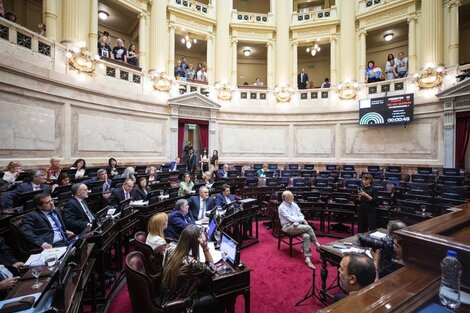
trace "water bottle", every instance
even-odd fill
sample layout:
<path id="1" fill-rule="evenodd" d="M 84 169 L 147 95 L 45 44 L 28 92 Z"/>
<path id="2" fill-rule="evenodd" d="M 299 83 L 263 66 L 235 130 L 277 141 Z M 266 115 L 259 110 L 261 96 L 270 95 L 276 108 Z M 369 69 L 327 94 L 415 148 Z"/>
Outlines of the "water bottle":
<path id="1" fill-rule="evenodd" d="M 439 298 L 441 303 L 445 306 L 453 310 L 457 309 L 460 305 L 460 279 L 462 272 L 462 264 L 458 261 L 456 252 L 452 250 L 448 250 L 447 255 L 441 262 L 441 283 L 439 293 Z"/>

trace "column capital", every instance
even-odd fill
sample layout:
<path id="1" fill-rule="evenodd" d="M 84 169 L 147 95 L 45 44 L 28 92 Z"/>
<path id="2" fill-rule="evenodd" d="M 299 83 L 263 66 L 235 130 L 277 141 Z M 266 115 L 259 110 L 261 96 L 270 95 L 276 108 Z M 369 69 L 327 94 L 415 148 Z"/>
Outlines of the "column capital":
<path id="1" fill-rule="evenodd" d="M 360 29 L 359 31 L 359 35 L 362 36 L 366 36 L 367 34 L 367 30 L 363 29 Z"/>
<path id="2" fill-rule="evenodd" d="M 461 1 L 459 0 L 449 0 L 447 3 L 447 4 L 450 9 L 455 6 L 458 7 L 461 5 Z"/>
<path id="3" fill-rule="evenodd" d="M 147 17 L 147 14 L 142 12 L 140 12 L 137 16 L 138 19 L 141 20 L 139 19 L 144 19 L 144 21 Z"/>
<path id="4" fill-rule="evenodd" d="M 274 41 L 271 40 L 267 41 L 266 46 L 267 47 L 272 47 L 273 46 L 273 42 Z"/>
<path id="5" fill-rule="evenodd" d="M 172 31 L 176 30 L 176 26 L 174 24 L 170 23 L 169 24 L 168 26 L 169 30 L 174 30 Z"/>
<path id="6" fill-rule="evenodd" d="M 291 43 L 292 47 L 297 47 L 298 46 L 298 42 L 296 41 L 292 41 Z"/>
<path id="7" fill-rule="evenodd" d="M 238 39 L 236 37 L 232 37 L 231 40 L 231 44 L 234 45 L 232 44 L 237 44 L 238 43 Z"/>
<path id="8" fill-rule="evenodd" d="M 214 34 L 212 33 L 210 33 L 206 35 L 206 40 L 213 40 L 214 38 Z"/>
<path id="9" fill-rule="evenodd" d="M 412 14 L 414 15 L 410 15 L 407 19 L 407 22 L 408 24 L 412 21 L 416 22 L 417 18 L 417 15 L 416 14 Z"/>
<path id="10" fill-rule="evenodd" d="M 335 34 L 335 35 L 330 36 L 329 40 L 330 44 L 332 42 L 334 42 L 338 40 L 338 35 Z"/>

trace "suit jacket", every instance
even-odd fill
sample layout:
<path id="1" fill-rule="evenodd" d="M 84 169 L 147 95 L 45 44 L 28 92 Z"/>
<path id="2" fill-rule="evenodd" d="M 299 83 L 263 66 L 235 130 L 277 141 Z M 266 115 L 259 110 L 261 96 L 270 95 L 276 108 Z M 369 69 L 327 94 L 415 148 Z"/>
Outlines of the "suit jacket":
<path id="1" fill-rule="evenodd" d="M 145 199 L 147 195 L 143 190 L 144 189 L 139 188 L 135 188 L 135 196 L 134 200 L 143 200 Z M 148 194 L 151 190 L 148 186 L 146 189 L 146 190 Z"/>
<path id="2" fill-rule="evenodd" d="M 30 192 L 34 191 L 32 183 L 28 182 L 30 183 L 23 183 L 19 185 L 18 186 L 16 189 L 17 194 L 25 193 L 26 192 Z M 50 186 L 47 184 L 41 184 L 40 186 L 44 193 L 50 193 Z"/>
<path id="3" fill-rule="evenodd" d="M 223 208 L 227 203 L 225 196 L 221 193 L 219 193 L 216 195 L 215 202 L 217 207 Z M 234 202 L 235 200 L 234 196 L 230 194 L 229 196 L 230 202 Z"/>
<path id="4" fill-rule="evenodd" d="M 189 212 L 188 214 L 192 217 L 190 218 L 194 221 L 198 220 L 199 212 L 201 208 L 200 207 L 201 196 L 197 195 L 196 196 L 192 196 L 188 201 L 189 208 Z M 206 212 L 207 212 L 211 211 L 214 207 L 215 206 L 215 202 L 210 196 L 206 201 Z"/>
<path id="5" fill-rule="evenodd" d="M 217 177 L 220 179 L 224 178 L 226 176 L 224 176 L 226 172 L 222 169 L 221 169 L 217 171 Z"/>
<path id="6" fill-rule="evenodd" d="M 38 209 L 29 212 L 23 216 L 22 220 L 21 229 L 25 237 L 35 246 L 39 247 L 45 242 L 52 244 L 54 237 L 54 233 L 51 225 L 47 217 Z M 59 212 L 55 209 L 56 214 L 59 221 L 65 233 L 66 228 L 65 224 Z"/>
<path id="7" fill-rule="evenodd" d="M 111 194 L 109 204 L 113 206 L 118 206 L 121 201 L 125 200 L 124 189 L 121 187 L 114 189 Z M 135 200 L 136 193 L 134 189 L 132 189 L 129 193 L 131 198 L 134 198 Z"/>
<path id="8" fill-rule="evenodd" d="M 171 171 L 175 171 L 177 170 L 177 166 L 176 161 L 172 161 L 170 162 L 170 166 L 169 170 Z"/>
<path id="9" fill-rule="evenodd" d="M 6 266 L 12 266 L 15 262 L 16 264 L 17 260 L 13 254 L 13 252 L 11 248 L 6 244 L 4 238 L 0 236 L 0 264 Z"/>
<path id="10" fill-rule="evenodd" d="M 67 228 L 72 231 L 76 234 L 80 234 L 87 226 L 90 222 L 82 206 L 77 198 L 73 197 L 64 205 L 63 211 L 63 219 Z M 95 216 L 90 209 L 91 214 L 95 217 Z M 86 200 L 85 201 L 86 204 Z"/>
<path id="11" fill-rule="evenodd" d="M 32 183 L 28 182 L 30 183 L 22 183 L 17 186 L 17 188 L 11 191 L 6 192 L 2 197 L 1 204 L 0 204 L 2 208 L 10 208 L 14 206 L 15 201 L 19 196 L 20 194 L 34 191 L 33 188 Z M 47 184 L 41 184 L 40 186 L 44 193 L 49 193 L 50 195 L 50 186 Z"/>
<path id="12" fill-rule="evenodd" d="M 302 80 L 301 77 L 301 73 L 299 73 L 297 78 L 298 88 L 299 89 L 306 89 L 308 80 L 309 80 L 307 73 L 304 73 Z"/>
<path id="13" fill-rule="evenodd" d="M 103 192 L 107 191 L 111 188 L 112 180 L 108 178 L 105 184 L 103 184 Z M 97 177 L 93 177 L 93 178 L 82 181 L 81 183 L 88 185 L 99 181 L 99 180 Z"/>
<path id="14" fill-rule="evenodd" d="M 197 158 L 195 154 L 193 154 L 193 155 L 189 157 L 188 162 L 188 169 L 190 172 L 194 172 L 197 168 Z"/>
<path id="15" fill-rule="evenodd" d="M 184 228 L 191 224 L 195 224 L 194 220 L 192 220 L 189 213 L 185 215 L 184 216 L 180 210 L 173 210 L 169 215 L 168 224 L 167 228 L 164 230 L 165 236 L 175 240 L 178 240 L 180 235 Z"/>

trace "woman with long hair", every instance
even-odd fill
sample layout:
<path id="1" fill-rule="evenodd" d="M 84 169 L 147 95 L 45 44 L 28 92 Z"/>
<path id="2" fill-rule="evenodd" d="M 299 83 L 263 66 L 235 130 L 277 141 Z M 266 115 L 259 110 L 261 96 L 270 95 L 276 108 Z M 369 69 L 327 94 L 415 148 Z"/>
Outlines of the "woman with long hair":
<path id="1" fill-rule="evenodd" d="M 56 187 L 61 186 L 69 185 L 70 183 L 70 179 L 67 173 L 65 172 L 61 172 L 61 173 L 58 177 L 55 184 L 52 185 L 51 189 L 51 193 L 53 193 L 56 188 Z"/>
<path id="2" fill-rule="evenodd" d="M 85 160 L 80 158 L 75 161 L 70 168 L 70 170 L 76 170 L 74 176 L 74 178 L 83 178 L 85 174 L 86 168 L 86 162 Z"/>
<path id="3" fill-rule="evenodd" d="M 219 168 L 218 164 L 219 164 L 218 152 L 217 150 L 213 150 L 213 155 L 211 156 L 210 163 L 213 166 L 211 170 L 213 171 L 217 171 Z"/>
<path id="4" fill-rule="evenodd" d="M 156 167 L 152 166 L 148 168 L 147 168 L 146 172 L 149 174 L 148 181 L 149 182 L 153 182 L 157 180 L 157 172 Z"/>
<path id="5" fill-rule="evenodd" d="M 108 161 L 108 165 L 106 169 L 109 176 L 110 175 L 112 177 L 118 174 L 117 163 L 116 159 L 111 157 Z"/>
<path id="6" fill-rule="evenodd" d="M 203 228 L 194 225 L 190 225 L 182 231 L 178 244 L 168 244 L 165 255 L 165 262 L 163 266 L 162 285 L 162 294 L 163 302 L 171 301 L 175 299 L 189 297 L 193 298 L 193 306 L 194 312 L 215 312 L 219 309 L 217 305 L 216 300 L 209 292 L 202 289 L 202 283 L 206 277 L 210 277 L 214 273 L 211 266 L 213 259 L 208 247 L 207 237 Z M 199 262 L 199 246 L 201 247 L 205 258 L 205 263 Z M 203 302 L 198 300 L 204 299 Z"/>
<path id="7" fill-rule="evenodd" d="M 146 177 L 140 177 L 137 182 L 137 183 L 135 187 L 136 194 L 135 195 L 135 200 L 144 200 L 147 196 L 147 194 L 151 191 L 150 187 L 147 186 L 147 181 Z"/>
<path id="8" fill-rule="evenodd" d="M 22 171 L 22 166 L 20 162 L 16 161 L 9 162 L 9 163 L 5 169 L 5 171 L 2 179 L 8 183 L 10 184 L 14 183 L 18 176 Z"/>
<path id="9" fill-rule="evenodd" d="M 162 245 L 166 244 L 164 232 L 168 225 L 168 215 L 165 213 L 158 213 L 153 215 L 150 219 L 148 223 L 148 233 L 146 241 L 146 244 L 150 246 L 154 249 Z"/>
<path id="10" fill-rule="evenodd" d="M 203 150 L 200 156 L 200 160 L 201 172 L 203 173 L 209 170 L 209 161 L 208 152 L 207 148 L 203 148 Z"/>
<path id="11" fill-rule="evenodd" d="M 180 183 L 180 187 L 178 191 L 178 196 L 183 196 L 194 193 L 193 192 L 194 183 L 191 179 L 191 175 L 189 173 L 185 173 L 184 178 L 184 180 Z"/>

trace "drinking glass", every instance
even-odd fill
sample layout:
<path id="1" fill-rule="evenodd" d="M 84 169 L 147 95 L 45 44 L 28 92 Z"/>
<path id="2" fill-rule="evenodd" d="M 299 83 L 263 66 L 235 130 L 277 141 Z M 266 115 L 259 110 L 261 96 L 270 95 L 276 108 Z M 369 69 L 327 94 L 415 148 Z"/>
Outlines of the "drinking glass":
<path id="1" fill-rule="evenodd" d="M 422 205 L 420 206 L 422 213 L 422 215 L 425 216 L 426 215 L 426 211 L 427 207 L 426 205 Z"/>
<path id="2" fill-rule="evenodd" d="M 45 262 L 50 272 L 51 271 L 52 271 L 57 263 L 57 259 L 58 259 L 56 254 L 50 254 L 46 256 Z"/>
<path id="3" fill-rule="evenodd" d="M 162 190 L 160 190 L 160 197 L 163 197 L 164 193 L 164 191 Z"/>
<path id="4" fill-rule="evenodd" d="M 98 218 L 96 221 L 98 228 L 98 233 L 102 233 L 102 231 L 101 227 L 103 223 L 102 219 Z"/>
<path id="5" fill-rule="evenodd" d="M 228 257 L 228 253 L 226 251 L 222 251 L 221 253 L 221 257 L 224 263 L 223 264 L 222 272 L 223 270 L 224 274 L 227 270 L 226 261 Z"/>
<path id="6" fill-rule="evenodd" d="M 35 261 L 30 264 L 30 270 L 33 276 L 36 278 L 35 283 L 36 284 L 33 284 L 31 288 L 34 289 L 38 289 L 41 285 L 42 287 L 42 283 L 39 282 L 39 277 L 45 265 L 46 264 L 42 261 Z"/>

